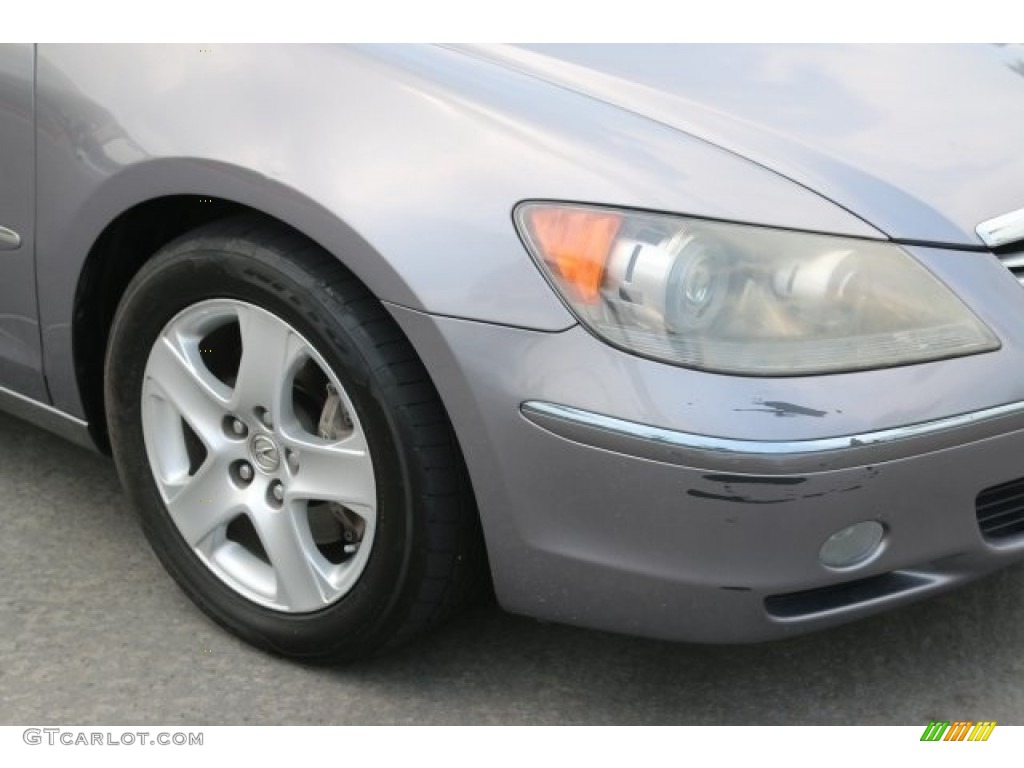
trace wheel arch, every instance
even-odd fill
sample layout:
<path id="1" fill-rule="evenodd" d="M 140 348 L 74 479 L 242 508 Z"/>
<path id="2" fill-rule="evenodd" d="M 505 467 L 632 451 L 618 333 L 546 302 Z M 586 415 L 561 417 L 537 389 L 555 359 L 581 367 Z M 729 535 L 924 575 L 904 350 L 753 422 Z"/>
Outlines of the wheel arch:
<path id="1" fill-rule="evenodd" d="M 344 264 L 379 300 L 407 300 L 412 291 L 381 254 L 338 217 L 307 198 L 262 176 L 256 186 L 251 172 L 206 162 L 199 164 L 205 172 L 189 176 L 190 182 L 172 183 L 181 173 L 179 165 L 155 160 L 145 176 L 165 181 L 153 195 L 138 196 L 138 166 L 122 173 L 132 178 L 112 178 L 84 209 L 65 241 L 90 243 L 77 270 L 70 321 L 70 360 L 57 343 L 46 348 L 48 378 L 57 408 L 80 412 L 88 422 L 91 435 L 100 451 L 109 451 L 103 395 L 103 363 L 112 319 L 123 292 L 138 270 L 167 243 L 202 225 L 237 214 L 253 213 L 318 245 Z M 230 181 L 244 182 L 245 190 L 233 189 Z M 228 184 L 207 177 L 212 177 L 228 178 Z"/>

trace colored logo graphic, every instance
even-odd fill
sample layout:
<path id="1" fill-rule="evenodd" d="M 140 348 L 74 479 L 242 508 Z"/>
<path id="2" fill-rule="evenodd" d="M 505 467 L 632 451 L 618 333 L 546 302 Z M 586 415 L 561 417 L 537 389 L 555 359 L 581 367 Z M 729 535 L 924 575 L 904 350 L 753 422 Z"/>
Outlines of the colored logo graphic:
<path id="1" fill-rule="evenodd" d="M 987 741 L 997 724 L 995 721 L 981 721 L 977 722 L 969 721 L 931 721 L 921 737 L 920 741 Z"/>

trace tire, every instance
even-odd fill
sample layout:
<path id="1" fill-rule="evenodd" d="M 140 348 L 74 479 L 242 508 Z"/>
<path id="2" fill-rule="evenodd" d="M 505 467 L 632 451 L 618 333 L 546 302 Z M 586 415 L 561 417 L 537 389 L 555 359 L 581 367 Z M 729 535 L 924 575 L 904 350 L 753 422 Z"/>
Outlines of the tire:
<path id="1" fill-rule="evenodd" d="M 112 451 L 127 496 L 155 553 L 183 590 L 212 619 L 255 646 L 289 657 L 329 663 L 362 657 L 409 639 L 450 615 L 480 586 L 485 568 L 478 520 L 459 447 L 436 391 L 412 347 L 381 305 L 339 261 L 302 237 L 255 216 L 242 216 L 203 227 L 168 245 L 147 262 L 127 287 L 114 318 L 105 363 L 105 401 Z"/>

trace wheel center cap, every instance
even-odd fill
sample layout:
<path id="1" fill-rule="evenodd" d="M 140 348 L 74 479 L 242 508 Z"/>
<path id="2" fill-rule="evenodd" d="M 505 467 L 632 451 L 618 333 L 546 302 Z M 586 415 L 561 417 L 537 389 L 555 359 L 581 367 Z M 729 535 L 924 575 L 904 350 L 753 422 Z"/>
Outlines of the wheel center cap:
<path id="1" fill-rule="evenodd" d="M 265 472 L 272 472 L 276 471 L 280 463 L 280 450 L 274 441 L 268 436 L 261 434 L 257 434 L 251 439 L 249 448 L 252 459 L 258 468 Z"/>

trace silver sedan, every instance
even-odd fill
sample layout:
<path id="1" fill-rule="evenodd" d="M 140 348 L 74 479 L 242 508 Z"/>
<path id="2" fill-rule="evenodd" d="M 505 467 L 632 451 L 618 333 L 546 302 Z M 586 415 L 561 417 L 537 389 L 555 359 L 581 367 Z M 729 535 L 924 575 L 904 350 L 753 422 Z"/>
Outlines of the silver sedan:
<path id="1" fill-rule="evenodd" d="M 709 642 L 759 641 L 837 624 L 951 588 L 1024 557 L 1024 293 L 1015 276 L 1024 271 L 1024 52 L 1011 46 L 929 47 L 50 46 L 0 45 L 0 406 L 95 450 L 110 453 L 155 554 L 198 607 L 230 631 L 271 652 L 325 662 L 356 658 L 413 638 L 492 586 L 505 609 L 542 618 L 652 637 Z"/>

